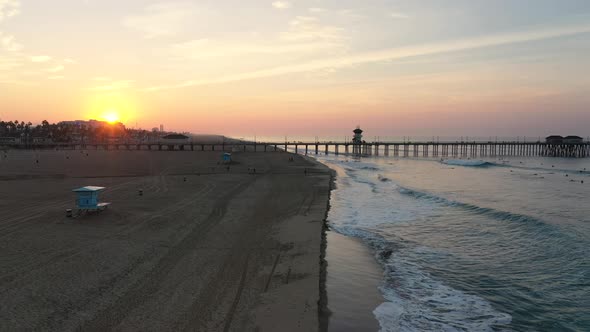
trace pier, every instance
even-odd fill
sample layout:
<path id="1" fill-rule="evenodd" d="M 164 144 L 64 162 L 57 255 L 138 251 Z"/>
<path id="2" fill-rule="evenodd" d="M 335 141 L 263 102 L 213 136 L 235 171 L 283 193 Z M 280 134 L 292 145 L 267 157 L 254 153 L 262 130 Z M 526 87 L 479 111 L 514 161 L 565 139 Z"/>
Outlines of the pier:
<path id="1" fill-rule="evenodd" d="M 261 152 L 281 152 L 290 151 L 305 155 L 329 154 L 359 156 L 378 156 L 440 158 L 458 158 L 528 156 L 582 158 L 590 156 L 590 142 L 553 144 L 541 142 L 360 142 L 356 143 L 350 142 L 245 142 L 217 143 L 145 143 L 141 142 L 133 143 L 50 143 L 26 144 L 4 144 L 7 148 L 26 149 L 97 150 L 119 150 L 178 151 Z"/>

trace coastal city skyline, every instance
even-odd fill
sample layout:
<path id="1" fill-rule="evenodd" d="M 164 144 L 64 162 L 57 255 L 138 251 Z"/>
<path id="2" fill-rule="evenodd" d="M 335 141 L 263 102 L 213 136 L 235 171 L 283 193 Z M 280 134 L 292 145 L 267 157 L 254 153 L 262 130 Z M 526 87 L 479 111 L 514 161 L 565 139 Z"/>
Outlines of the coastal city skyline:
<path id="1" fill-rule="evenodd" d="M 171 131 L 224 134 L 232 136 L 339 135 L 352 124 L 361 124 L 375 135 L 456 136 L 544 136 L 556 133 L 587 136 L 590 78 L 580 74 L 590 69 L 590 4 L 584 1 L 499 1 L 489 2 L 457 1 L 452 3 L 401 1 L 256 1 L 245 4 L 235 1 L 208 2 L 116 1 L 44 2 L 20 0 L 0 0 L 0 118 L 4 121 L 20 120 L 30 122 L 90 119 L 117 121 L 148 130 L 164 122 Z"/>

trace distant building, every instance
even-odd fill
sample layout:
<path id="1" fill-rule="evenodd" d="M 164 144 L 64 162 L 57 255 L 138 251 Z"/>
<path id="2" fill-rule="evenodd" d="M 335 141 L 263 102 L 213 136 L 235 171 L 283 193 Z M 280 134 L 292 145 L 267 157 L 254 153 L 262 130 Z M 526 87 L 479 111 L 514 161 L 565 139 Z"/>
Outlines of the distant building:
<path id="1" fill-rule="evenodd" d="M 564 139 L 562 136 L 558 135 L 553 135 L 546 137 L 546 139 L 545 140 L 547 144 L 562 144 Z"/>
<path id="2" fill-rule="evenodd" d="M 100 121 L 92 119 L 88 120 L 85 125 L 89 128 L 91 128 L 95 129 L 103 127 L 109 124 L 108 122 L 104 121 Z"/>
<path id="3" fill-rule="evenodd" d="M 572 135 L 568 136 L 567 135 L 564 139 L 563 137 L 563 143 L 570 144 L 574 144 L 583 143 L 583 138 L 578 136 Z"/>
<path id="4" fill-rule="evenodd" d="M 184 144 L 186 144 L 190 142 L 190 138 L 189 137 L 182 134 L 169 134 L 167 135 L 162 137 L 162 143 Z"/>
<path id="5" fill-rule="evenodd" d="M 22 141 L 20 137 L 0 137 L 0 145 L 5 144 L 14 144 L 21 143 Z"/>
<path id="6" fill-rule="evenodd" d="M 162 124 L 160 124 L 160 132 L 164 132 L 164 125 Z"/>
<path id="7" fill-rule="evenodd" d="M 35 143 L 51 143 L 53 142 L 52 138 L 45 136 L 33 136 L 32 138 L 32 142 Z"/>
<path id="8" fill-rule="evenodd" d="M 58 123 L 58 125 L 63 126 L 69 126 L 74 127 L 81 128 L 87 125 L 88 121 L 82 120 L 74 120 L 72 121 L 62 121 Z"/>
<path id="9" fill-rule="evenodd" d="M 108 127 L 117 127 L 125 130 L 125 126 L 120 122 L 114 123 L 112 124 L 106 121 L 102 121 L 93 119 L 87 120 L 89 121 L 84 120 L 64 121 L 59 122 L 58 124 L 64 126 L 69 126 L 74 127 L 79 129 L 86 128 L 96 129 Z"/>
<path id="10" fill-rule="evenodd" d="M 578 136 L 572 135 L 571 135 L 564 137 L 557 135 L 553 135 L 546 137 L 546 143 L 549 144 L 576 144 L 583 143 L 583 138 Z"/>

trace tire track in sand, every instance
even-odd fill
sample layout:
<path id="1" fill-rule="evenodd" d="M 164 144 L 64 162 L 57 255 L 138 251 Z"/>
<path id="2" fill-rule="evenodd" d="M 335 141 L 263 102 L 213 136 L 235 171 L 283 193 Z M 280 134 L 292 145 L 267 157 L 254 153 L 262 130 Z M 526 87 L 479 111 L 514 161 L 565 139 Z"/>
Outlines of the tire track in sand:
<path id="1" fill-rule="evenodd" d="M 151 295 L 156 293 L 161 284 L 170 272 L 180 263 L 181 259 L 198 247 L 200 241 L 206 236 L 213 226 L 222 220 L 227 210 L 227 206 L 231 200 L 245 190 L 253 181 L 253 178 L 237 185 L 236 188 L 228 188 L 228 193 L 218 199 L 209 216 L 200 222 L 195 223 L 193 229 L 180 241 L 167 252 L 158 262 L 152 270 L 130 287 L 128 291 L 124 294 L 114 303 L 100 311 L 92 320 L 88 321 L 80 327 L 81 330 L 102 331 L 116 329 L 133 309 L 145 302 Z"/>
<path id="2" fill-rule="evenodd" d="M 6 285 L 15 286 L 10 284 L 15 281 L 20 281 L 16 278 L 21 278 L 28 274 L 32 273 L 41 269 L 50 264 L 63 260 L 70 259 L 85 251 L 94 249 L 100 246 L 101 242 L 94 245 L 81 248 L 78 250 L 67 249 L 62 251 L 54 252 L 46 261 L 34 261 L 22 267 L 17 271 L 0 276 L 0 285 L 4 286 Z M 111 235 L 107 239 L 113 239 L 122 235 L 134 232 L 147 223 L 155 219 L 181 210 L 193 203 L 194 200 L 204 196 L 211 192 L 216 187 L 212 185 L 207 184 L 194 194 L 180 201 L 173 205 L 169 205 L 157 213 L 143 219 L 143 221 L 139 223 L 130 223 L 130 225 Z M 132 219 L 144 218 L 141 216 L 138 216 Z M 47 255 L 43 255 L 43 257 L 47 257 Z"/>

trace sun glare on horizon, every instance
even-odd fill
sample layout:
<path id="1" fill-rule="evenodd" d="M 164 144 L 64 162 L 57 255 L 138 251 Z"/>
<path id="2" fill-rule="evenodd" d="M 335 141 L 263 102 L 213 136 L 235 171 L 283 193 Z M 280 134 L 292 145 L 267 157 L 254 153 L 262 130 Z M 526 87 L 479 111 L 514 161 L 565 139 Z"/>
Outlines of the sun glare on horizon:
<path id="1" fill-rule="evenodd" d="M 84 116 L 89 119 L 95 119 L 108 122 L 108 123 L 113 124 L 120 122 L 124 124 L 136 119 L 138 106 L 137 102 L 133 95 L 131 96 L 124 95 L 120 93 L 110 93 L 108 94 L 102 94 L 90 95 L 86 101 L 84 107 L 86 110 Z"/>
<path id="2" fill-rule="evenodd" d="M 118 112 L 115 110 L 109 110 L 104 114 L 103 114 L 102 118 L 108 122 L 112 124 L 120 121 L 120 118 Z"/>

